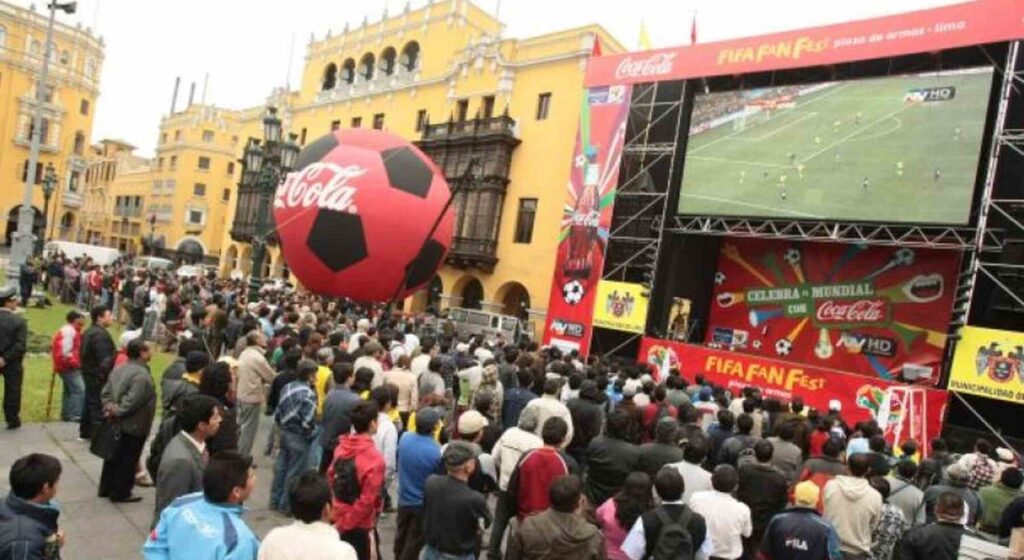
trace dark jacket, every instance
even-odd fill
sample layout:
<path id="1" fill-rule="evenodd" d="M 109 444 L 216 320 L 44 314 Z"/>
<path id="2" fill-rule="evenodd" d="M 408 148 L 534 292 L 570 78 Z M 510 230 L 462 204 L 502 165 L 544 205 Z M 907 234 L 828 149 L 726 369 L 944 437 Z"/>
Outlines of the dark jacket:
<path id="1" fill-rule="evenodd" d="M 148 437 L 155 416 L 157 401 L 155 385 L 147 365 L 137 361 L 130 360 L 111 372 L 110 376 L 102 391 L 101 396 L 104 407 L 112 404 L 116 421 L 124 433 L 140 437 Z"/>
<path id="2" fill-rule="evenodd" d="M 0 371 L 8 368 L 13 369 L 22 367 L 22 362 L 27 349 L 27 323 L 24 318 L 4 309 L 0 314 L 0 355 L 4 360 L 6 364 Z"/>
<path id="3" fill-rule="evenodd" d="M 222 403 L 220 407 L 221 409 L 221 424 L 216 434 L 208 439 L 206 442 L 210 457 L 225 451 L 237 451 L 240 433 L 237 418 L 237 413 L 234 407 L 227 404 Z"/>
<path id="4" fill-rule="evenodd" d="M 587 471 L 585 489 L 587 497 L 591 504 L 601 504 L 620 490 L 627 476 L 636 469 L 639 462 L 639 448 L 631 443 L 604 435 L 594 438 L 589 445 L 587 451 Z"/>
<path id="5" fill-rule="evenodd" d="M 748 434 L 737 433 L 724 441 L 719 449 L 717 457 L 717 464 L 729 464 L 736 467 L 741 453 L 746 450 L 751 450 L 757 439 Z"/>
<path id="6" fill-rule="evenodd" d="M 509 540 L 508 549 L 505 560 L 603 560 L 607 557 L 602 532 L 595 526 L 589 523 L 580 515 L 547 509 L 543 512 L 527 518 Z"/>
<path id="7" fill-rule="evenodd" d="M 911 529 L 905 533 L 900 543 L 900 560 L 955 560 L 958 556 L 961 538 L 966 532 L 964 526 L 958 523 L 944 522 L 937 522 Z"/>
<path id="8" fill-rule="evenodd" d="M 813 508 L 793 507 L 773 517 L 765 530 L 764 538 L 761 542 L 758 557 L 763 560 L 815 560 L 838 559 L 840 555 L 838 536 L 834 527 Z"/>
<path id="9" fill-rule="evenodd" d="M 329 451 L 334 449 L 338 441 L 338 436 L 348 434 L 351 430 L 350 412 L 361 400 L 356 394 L 346 387 L 337 387 L 329 392 L 324 400 L 322 419 L 322 429 L 320 443 L 323 448 Z"/>
<path id="10" fill-rule="evenodd" d="M 646 547 L 645 558 L 649 557 L 653 552 L 663 526 L 662 522 L 657 513 L 658 508 L 643 514 L 640 519 L 643 527 Z M 690 535 L 694 553 L 700 550 L 706 538 L 706 520 L 699 514 L 690 510 L 690 520 L 686 526 Z M 666 504 L 660 507 L 670 519 L 678 523 L 688 506 L 680 504 Z"/>
<path id="11" fill-rule="evenodd" d="M 574 429 L 573 438 L 567 448 L 572 451 L 580 450 L 584 452 L 591 441 L 600 434 L 604 416 L 601 406 L 593 401 L 581 398 L 573 398 L 568 401 L 566 405 L 570 413 Z"/>
<path id="12" fill-rule="evenodd" d="M 981 502 L 976 492 L 966 486 L 952 484 L 940 483 L 927 488 L 924 493 L 924 503 L 926 519 L 926 523 L 932 523 L 937 521 L 934 509 L 940 495 L 945 492 L 952 492 L 961 496 L 969 509 L 968 520 L 968 524 L 973 526 L 981 512 Z"/>
<path id="13" fill-rule="evenodd" d="M 161 458 L 156 485 L 155 507 L 154 518 L 152 526 L 155 526 L 164 508 L 179 497 L 202 490 L 203 459 L 198 449 L 187 438 L 184 433 L 179 431 L 177 435 L 167 444 Z"/>
<path id="14" fill-rule="evenodd" d="M 706 461 L 709 467 L 717 464 L 719 451 L 725 441 L 734 435 L 733 428 L 724 428 L 720 423 L 712 423 L 707 430 L 707 435 L 709 439 L 709 449 Z"/>
<path id="15" fill-rule="evenodd" d="M 59 560 L 59 551 L 53 547 L 47 551 L 47 541 L 57 532 L 59 512 L 56 508 L 32 503 L 18 497 L 10 493 L 5 500 L 0 503 L 0 560 Z"/>
<path id="16" fill-rule="evenodd" d="M 788 500 L 788 481 L 782 473 L 769 464 L 751 462 L 739 467 L 739 482 L 737 492 L 737 499 L 747 505 L 751 511 L 751 519 L 755 537 L 759 536 L 767 525 L 771 518 L 785 508 Z"/>
<path id="17" fill-rule="evenodd" d="M 1000 521 L 998 534 L 1000 538 L 1009 538 L 1013 528 L 1024 527 L 1024 496 L 1016 498 L 1003 510 Z"/>
<path id="18" fill-rule="evenodd" d="M 643 412 L 636 404 L 633 398 L 623 398 L 615 407 L 615 409 L 624 411 L 629 415 L 630 421 L 628 436 L 628 440 L 632 443 L 639 444 L 642 438 L 644 425 L 643 420 Z"/>
<path id="19" fill-rule="evenodd" d="M 502 408 L 502 424 L 507 427 L 518 425 L 519 417 L 522 411 L 531 400 L 538 398 L 536 394 L 530 391 L 528 387 L 518 387 L 504 391 L 504 398 Z"/>
<path id="20" fill-rule="evenodd" d="M 161 376 L 161 395 L 162 407 L 165 411 L 170 409 L 172 405 L 172 397 L 174 397 L 174 388 L 180 383 L 185 372 L 185 359 L 179 356 L 170 364 L 165 368 Z"/>
<path id="21" fill-rule="evenodd" d="M 80 352 L 83 377 L 97 381 L 102 384 L 106 382 L 108 376 L 112 370 L 117 351 L 113 340 L 108 331 L 99 325 L 93 324 L 83 333 Z"/>
<path id="22" fill-rule="evenodd" d="M 653 442 L 641 445 L 639 450 L 638 469 L 648 474 L 653 480 L 658 471 L 665 465 L 671 463 L 675 463 L 683 460 L 683 450 L 678 445 Z"/>

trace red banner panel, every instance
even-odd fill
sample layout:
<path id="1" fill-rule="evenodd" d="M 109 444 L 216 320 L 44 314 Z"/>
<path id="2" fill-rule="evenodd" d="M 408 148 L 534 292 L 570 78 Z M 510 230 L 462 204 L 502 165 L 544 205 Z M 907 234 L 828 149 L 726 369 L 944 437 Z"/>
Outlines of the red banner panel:
<path id="1" fill-rule="evenodd" d="M 582 356 L 588 354 L 592 331 L 594 299 L 602 272 L 617 185 L 630 100 L 631 88 L 627 86 L 596 87 L 585 91 L 581 111 L 580 122 L 564 210 L 543 340 L 545 345 L 554 345 L 564 350 L 578 350 Z"/>
<path id="2" fill-rule="evenodd" d="M 870 247 L 861 245 L 736 238 L 722 240 L 705 343 L 713 347 L 764 355 L 825 368 L 914 383 L 934 384 L 939 380 L 961 252 L 892 247 Z"/>
<path id="3" fill-rule="evenodd" d="M 668 374 L 675 369 L 690 382 L 700 373 L 712 384 L 724 387 L 735 393 L 744 386 L 752 385 L 760 388 L 764 397 L 787 401 L 800 396 L 807 406 L 823 411 L 838 407 L 842 418 L 851 426 L 857 422 L 875 419 L 883 429 L 891 444 L 911 439 L 924 443 L 940 434 L 948 395 L 946 391 L 918 386 L 909 386 L 842 372 L 700 346 L 644 337 L 640 345 L 639 361 L 655 367 L 661 377 Z"/>
<path id="4" fill-rule="evenodd" d="M 977 0 L 943 7 L 827 26 L 724 41 L 590 58 L 585 83 L 589 87 L 613 84 L 627 84 L 768 71 L 891 57 L 1024 38 L 1024 3 L 1019 0 Z"/>

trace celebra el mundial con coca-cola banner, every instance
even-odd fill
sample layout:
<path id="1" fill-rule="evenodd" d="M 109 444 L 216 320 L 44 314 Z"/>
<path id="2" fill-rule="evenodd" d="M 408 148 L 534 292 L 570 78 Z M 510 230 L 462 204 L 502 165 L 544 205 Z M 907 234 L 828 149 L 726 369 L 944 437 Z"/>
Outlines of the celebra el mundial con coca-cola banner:
<path id="1" fill-rule="evenodd" d="M 602 273 L 618 178 L 631 92 L 629 85 L 585 89 L 585 102 L 581 104 L 580 121 L 571 169 L 567 183 L 567 190 L 543 341 L 566 350 L 577 350 L 585 356 L 589 350 L 597 286 Z"/>
<path id="2" fill-rule="evenodd" d="M 273 203 L 274 218 L 286 261 L 290 269 L 304 286 L 315 293 L 347 297 L 364 302 L 384 302 L 395 296 L 407 297 L 431 279 L 450 245 L 454 224 L 454 212 L 449 208 L 430 237 L 431 228 L 443 210 L 451 194 L 442 174 L 429 158 L 402 138 L 382 131 L 358 129 L 335 131 L 306 146 L 300 154 L 296 168 L 278 188 Z"/>
<path id="3" fill-rule="evenodd" d="M 906 248 L 729 238 L 722 241 L 705 343 L 713 347 L 763 355 L 826 368 L 915 383 L 933 384 L 938 382 L 961 253 L 957 252 Z"/>

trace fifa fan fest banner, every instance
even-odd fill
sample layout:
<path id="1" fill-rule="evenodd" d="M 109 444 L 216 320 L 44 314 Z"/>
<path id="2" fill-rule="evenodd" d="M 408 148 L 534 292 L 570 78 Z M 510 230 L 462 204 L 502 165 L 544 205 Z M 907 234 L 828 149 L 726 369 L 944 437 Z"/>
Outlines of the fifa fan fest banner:
<path id="1" fill-rule="evenodd" d="M 788 401 L 800 396 L 806 405 L 821 411 L 839 408 L 841 416 L 848 425 L 872 419 L 876 420 L 890 443 L 897 443 L 910 439 L 925 443 L 941 433 L 948 393 L 938 389 L 899 384 L 873 378 L 773 359 L 747 355 L 701 346 L 643 337 L 638 360 L 655 368 L 661 377 L 675 370 L 691 383 L 699 373 L 709 382 L 736 392 L 741 388 L 752 385 L 760 388 L 764 397 Z"/>
<path id="2" fill-rule="evenodd" d="M 935 384 L 939 380 L 961 252 L 892 247 L 870 247 L 864 245 L 733 238 L 723 240 L 718 262 L 706 340 L 710 346 L 783 359 L 825 368 L 867 375 L 885 380 Z"/>
<path id="3" fill-rule="evenodd" d="M 645 328 L 649 304 L 649 296 L 643 296 L 644 288 L 641 284 L 602 280 L 598 284 L 594 311 L 593 326 L 638 334 L 642 334 Z"/>
<path id="4" fill-rule="evenodd" d="M 567 351 L 578 350 L 581 355 L 588 355 L 591 336 L 596 294 L 602 272 L 618 179 L 631 93 L 631 88 L 626 85 L 585 89 L 572 167 L 567 185 L 568 192 L 564 208 L 543 342 Z"/>
<path id="5" fill-rule="evenodd" d="M 961 329 L 961 338 L 957 344 L 948 385 L 948 390 L 1017 403 L 1024 402 L 1024 342 L 1024 333 L 967 326 Z"/>
<path id="6" fill-rule="evenodd" d="M 1018 0 L 977 0 L 948 6 L 826 26 L 724 41 L 590 58 L 585 81 L 587 87 L 616 84 L 626 84 L 750 73 L 892 57 L 1024 38 L 1024 4 Z"/>

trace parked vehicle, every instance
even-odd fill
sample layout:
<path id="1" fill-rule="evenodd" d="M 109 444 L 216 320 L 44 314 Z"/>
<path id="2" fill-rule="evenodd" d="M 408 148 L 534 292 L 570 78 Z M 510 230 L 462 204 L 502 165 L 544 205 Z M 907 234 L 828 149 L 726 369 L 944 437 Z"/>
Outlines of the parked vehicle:
<path id="1" fill-rule="evenodd" d="M 522 335 L 532 339 L 532 333 L 520 319 L 511 316 L 479 310 L 462 308 L 448 308 L 448 321 L 454 325 L 454 331 L 460 338 L 481 337 L 493 341 L 500 335 L 505 341 L 513 342 L 519 340 Z"/>
<path id="2" fill-rule="evenodd" d="M 109 247 L 65 241 L 50 241 L 45 244 L 43 252 L 46 257 L 58 252 L 62 253 L 67 257 L 72 259 L 89 257 L 97 264 L 104 266 L 112 264 L 121 257 L 121 253 L 116 249 Z"/>
<path id="3" fill-rule="evenodd" d="M 174 263 L 170 260 L 165 258 L 150 256 L 141 256 L 135 258 L 132 263 L 133 267 L 137 270 L 155 271 L 160 270 L 170 270 L 174 268 Z"/>

